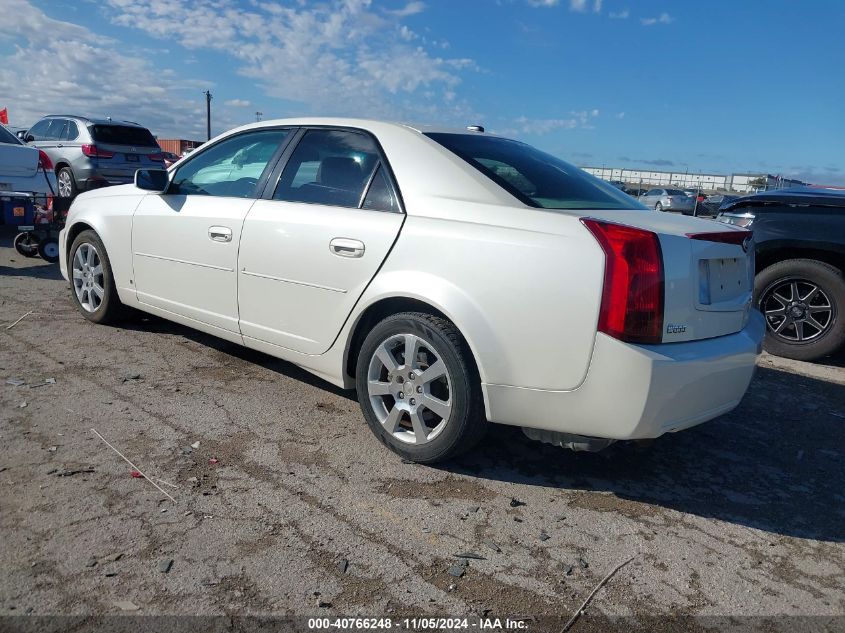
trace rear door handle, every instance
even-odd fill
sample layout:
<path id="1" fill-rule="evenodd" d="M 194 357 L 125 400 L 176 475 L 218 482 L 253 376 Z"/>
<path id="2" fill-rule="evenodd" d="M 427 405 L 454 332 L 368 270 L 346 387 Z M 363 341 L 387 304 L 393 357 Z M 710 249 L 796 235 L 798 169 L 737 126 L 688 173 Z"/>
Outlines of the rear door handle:
<path id="1" fill-rule="evenodd" d="M 232 242 L 232 231 L 230 228 L 221 226 L 211 226 L 208 230 L 208 236 L 212 241 L 225 242 Z"/>
<path id="2" fill-rule="evenodd" d="M 363 256 L 365 251 L 365 247 L 364 243 L 358 240 L 346 238 L 335 238 L 330 241 L 330 249 L 333 254 L 343 257 L 355 258 L 359 258 Z"/>

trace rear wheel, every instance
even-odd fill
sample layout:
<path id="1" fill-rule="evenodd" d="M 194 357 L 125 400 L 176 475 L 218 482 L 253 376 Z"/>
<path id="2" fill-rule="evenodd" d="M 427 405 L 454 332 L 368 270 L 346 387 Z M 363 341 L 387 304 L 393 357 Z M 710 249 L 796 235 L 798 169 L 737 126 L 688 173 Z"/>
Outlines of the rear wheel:
<path id="1" fill-rule="evenodd" d="M 833 353 L 845 342 L 845 280 L 841 271 L 823 262 L 806 259 L 793 259 L 777 263 L 763 270 L 755 280 L 755 303 L 766 318 L 767 330 L 764 347 L 769 353 L 798 360 L 815 360 Z"/>
<path id="2" fill-rule="evenodd" d="M 77 192 L 77 188 L 74 177 L 70 168 L 68 167 L 62 167 L 57 173 L 58 193 L 60 197 L 67 198 L 71 198 L 75 196 Z"/>
<path id="3" fill-rule="evenodd" d="M 407 459 L 421 463 L 433 463 L 451 458 L 473 447 L 482 437 L 487 427 L 481 404 L 480 387 L 468 348 L 454 325 L 447 320 L 424 313 L 410 312 L 390 316 L 376 325 L 364 341 L 357 361 L 356 378 L 358 397 L 365 417 L 374 434 L 392 450 Z"/>
<path id="4" fill-rule="evenodd" d="M 114 322 L 122 316 L 123 307 L 118 296 L 107 252 L 99 236 L 93 230 L 85 230 L 78 235 L 71 246 L 68 264 L 68 270 L 72 286 L 72 297 L 77 307 L 86 319 L 99 324 Z"/>
<path id="5" fill-rule="evenodd" d="M 659 202 L 658 201 L 655 205 L 655 211 L 660 212 L 664 211 L 663 210 L 662 204 Z"/>
<path id="6" fill-rule="evenodd" d="M 14 249 L 21 255 L 30 258 L 35 258 L 38 254 L 38 249 L 39 239 L 32 233 L 26 232 L 16 234 L 14 241 Z"/>

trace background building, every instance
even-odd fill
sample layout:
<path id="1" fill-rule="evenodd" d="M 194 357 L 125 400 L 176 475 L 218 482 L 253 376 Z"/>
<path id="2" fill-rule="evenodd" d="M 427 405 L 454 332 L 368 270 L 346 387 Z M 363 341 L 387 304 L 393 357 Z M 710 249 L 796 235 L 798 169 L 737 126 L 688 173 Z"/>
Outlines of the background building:
<path id="1" fill-rule="evenodd" d="M 660 171 L 605 167 L 588 167 L 581 167 L 590 174 L 609 181 L 621 181 L 633 188 L 641 185 L 645 187 L 671 187 L 700 189 L 707 192 L 728 191 L 743 193 L 806 185 L 803 181 L 764 174 L 714 174 Z"/>
<path id="2" fill-rule="evenodd" d="M 164 139 L 158 138 L 157 141 L 162 150 L 168 152 L 181 156 L 188 150 L 193 150 L 203 144 L 203 141 L 190 140 L 184 139 Z"/>

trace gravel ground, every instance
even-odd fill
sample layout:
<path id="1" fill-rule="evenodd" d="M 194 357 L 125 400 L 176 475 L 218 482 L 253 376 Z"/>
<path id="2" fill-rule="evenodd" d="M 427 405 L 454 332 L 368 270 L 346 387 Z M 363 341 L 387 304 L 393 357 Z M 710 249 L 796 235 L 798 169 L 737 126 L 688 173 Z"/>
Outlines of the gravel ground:
<path id="1" fill-rule="evenodd" d="M 749 393 L 739 409 L 708 424 L 659 439 L 648 447 L 620 443 L 599 454 L 576 454 L 529 441 L 518 429 L 496 426 L 473 455 L 439 468 L 404 463 L 372 437 L 353 397 L 284 362 L 155 318 L 139 317 L 118 327 L 94 326 L 77 314 L 57 266 L 16 255 L 6 233 L 0 242 L 0 324 L 32 312 L 12 329 L 0 328 L 0 614 L 108 614 L 136 608 L 140 614 L 491 615 L 555 616 L 562 624 L 608 571 L 631 556 L 636 557 L 602 588 L 574 630 L 600 630 L 613 616 L 718 615 L 845 615 L 845 357 L 815 366 L 764 356 Z M 95 428 L 175 499 L 175 503 L 143 480 L 91 431 Z"/>

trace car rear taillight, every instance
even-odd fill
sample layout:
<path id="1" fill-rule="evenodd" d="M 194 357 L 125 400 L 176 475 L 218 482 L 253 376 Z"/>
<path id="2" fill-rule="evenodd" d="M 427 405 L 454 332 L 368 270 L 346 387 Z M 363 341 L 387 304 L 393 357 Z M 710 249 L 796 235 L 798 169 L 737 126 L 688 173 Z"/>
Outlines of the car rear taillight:
<path id="1" fill-rule="evenodd" d="M 114 152 L 106 150 L 99 148 L 95 145 L 91 144 L 83 144 L 81 148 L 82 151 L 85 156 L 95 158 L 112 158 L 115 154 Z"/>
<path id="2" fill-rule="evenodd" d="M 152 161 L 159 162 L 164 162 L 165 157 L 163 153 L 153 153 L 147 155 L 147 158 Z"/>
<path id="3" fill-rule="evenodd" d="M 650 231 L 583 217 L 582 222 L 596 239 L 604 252 L 606 257 L 603 293 L 599 317 L 598 330 L 619 340 L 637 343 L 658 343 L 662 342 L 664 298 L 664 276 L 662 256 L 659 240 L 656 234 Z"/>
<path id="4" fill-rule="evenodd" d="M 687 233 L 686 235 L 689 239 L 698 240 L 721 243 L 733 244 L 741 246 L 752 236 L 751 230 L 733 230 L 735 231 L 694 233 Z"/>
<path id="5" fill-rule="evenodd" d="M 43 150 L 39 150 L 39 165 L 45 172 L 53 170 L 53 164 L 51 160 L 47 154 Z"/>

